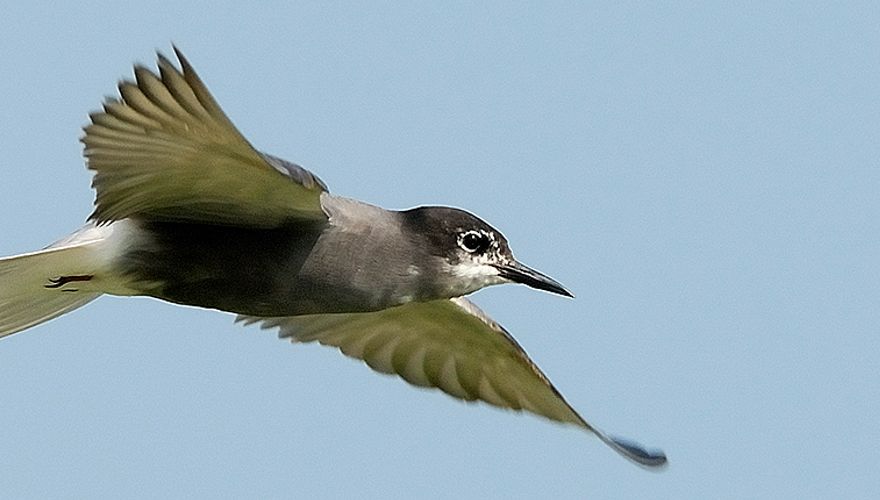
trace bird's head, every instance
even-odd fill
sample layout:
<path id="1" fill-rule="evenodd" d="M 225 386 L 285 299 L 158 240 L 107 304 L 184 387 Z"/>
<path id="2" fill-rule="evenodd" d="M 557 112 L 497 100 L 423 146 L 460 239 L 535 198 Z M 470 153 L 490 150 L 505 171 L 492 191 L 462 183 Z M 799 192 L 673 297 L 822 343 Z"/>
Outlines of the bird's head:
<path id="1" fill-rule="evenodd" d="M 419 207 L 402 212 L 408 232 L 417 236 L 428 253 L 433 256 L 440 269 L 434 271 L 449 296 L 461 296 L 491 285 L 512 282 L 566 296 L 574 296 L 557 281 L 519 262 L 515 259 L 506 239 L 501 233 L 479 218 L 463 210 L 447 207 Z"/>

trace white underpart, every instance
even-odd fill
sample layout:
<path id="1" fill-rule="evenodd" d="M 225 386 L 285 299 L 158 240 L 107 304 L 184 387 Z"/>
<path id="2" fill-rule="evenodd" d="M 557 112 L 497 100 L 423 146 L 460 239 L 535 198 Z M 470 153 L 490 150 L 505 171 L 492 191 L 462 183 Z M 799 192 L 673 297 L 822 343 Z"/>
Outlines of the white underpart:
<path id="1" fill-rule="evenodd" d="M 113 265 L 115 260 L 134 244 L 143 238 L 143 234 L 135 222 L 125 219 L 104 225 L 97 225 L 91 222 L 70 235 L 52 244 L 49 248 L 86 245 L 88 249 L 85 259 L 70 263 L 71 268 L 58 271 L 67 274 L 89 274 L 94 276 L 92 280 L 75 284 L 80 290 L 101 292 L 116 295 L 137 295 L 138 291 L 130 287 L 126 280 L 116 273 Z"/>
<path id="2" fill-rule="evenodd" d="M 15 333 L 47 321 L 81 307 L 104 293 L 127 295 L 137 294 L 127 283 L 126 279 L 116 272 L 114 264 L 117 258 L 132 241 L 137 241 L 137 225 L 126 220 L 105 225 L 90 223 L 68 236 L 39 251 L 0 258 L 0 337 Z"/>

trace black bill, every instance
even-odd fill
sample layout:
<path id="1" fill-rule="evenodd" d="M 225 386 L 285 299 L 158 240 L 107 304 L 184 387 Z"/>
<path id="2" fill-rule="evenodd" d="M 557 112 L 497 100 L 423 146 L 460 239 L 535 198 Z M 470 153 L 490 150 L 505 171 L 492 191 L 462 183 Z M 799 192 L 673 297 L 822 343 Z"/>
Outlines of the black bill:
<path id="1" fill-rule="evenodd" d="M 562 284 L 542 273 L 518 262 L 514 262 L 511 264 L 500 265 L 496 266 L 499 271 L 500 276 L 514 282 L 523 284 L 538 289 L 570 297 L 575 297 Z"/>

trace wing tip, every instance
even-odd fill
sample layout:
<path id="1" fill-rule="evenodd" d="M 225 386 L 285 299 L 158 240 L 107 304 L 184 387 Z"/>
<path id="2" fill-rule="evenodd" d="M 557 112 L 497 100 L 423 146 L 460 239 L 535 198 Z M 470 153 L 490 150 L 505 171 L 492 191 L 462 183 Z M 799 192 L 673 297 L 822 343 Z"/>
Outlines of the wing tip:
<path id="1" fill-rule="evenodd" d="M 665 468 L 668 464 L 668 460 L 666 455 L 662 450 L 654 449 L 647 449 L 639 444 L 627 439 L 607 435 L 594 429 L 597 436 L 606 444 L 625 458 L 642 467 L 654 471 L 659 471 Z"/>
<path id="2" fill-rule="evenodd" d="M 179 63 L 179 66 L 173 63 L 169 57 L 160 49 L 155 50 L 157 61 L 157 65 L 159 69 L 160 73 L 164 71 L 171 70 L 184 77 L 195 73 L 192 66 L 179 47 L 176 43 L 172 42 L 171 43 L 172 50 Z M 152 73 L 152 71 L 147 68 L 146 69 Z"/>
<path id="3" fill-rule="evenodd" d="M 177 69 L 171 61 L 161 50 L 157 49 L 156 52 L 157 60 L 157 64 L 161 72 L 164 69 L 171 69 L 177 71 Z"/>
<path id="4" fill-rule="evenodd" d="M 172 48 L 180 64 L 182 72 L 185 75 L 195 74 L 192 66 L 181 50 L 176 44 L 172 43 Z"/>

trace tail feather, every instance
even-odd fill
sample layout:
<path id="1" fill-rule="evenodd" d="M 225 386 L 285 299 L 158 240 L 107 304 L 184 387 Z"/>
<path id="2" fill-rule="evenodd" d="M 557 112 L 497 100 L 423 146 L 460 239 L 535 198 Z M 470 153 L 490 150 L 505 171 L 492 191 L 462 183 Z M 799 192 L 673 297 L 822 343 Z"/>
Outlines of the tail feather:
<path id="1" fill-rule="evenodd" d="M 0 338 L 7 336 L 52 319 L 82 306 L 101 295 L 99 291 L 85 282 L 72 282 L 65 285 L 52 287 L 53 279 L 66 276 L 92 276 L 100 272 L 100 252 L 96 251 L 103 239 L 95 235 L 99 228 L 87 226 L 80 231 L 43 250 L 15 256 L 0 258 Z"/>

